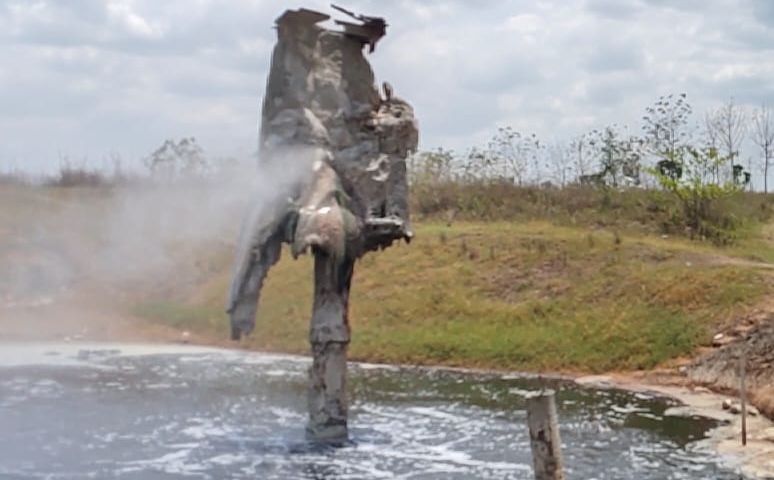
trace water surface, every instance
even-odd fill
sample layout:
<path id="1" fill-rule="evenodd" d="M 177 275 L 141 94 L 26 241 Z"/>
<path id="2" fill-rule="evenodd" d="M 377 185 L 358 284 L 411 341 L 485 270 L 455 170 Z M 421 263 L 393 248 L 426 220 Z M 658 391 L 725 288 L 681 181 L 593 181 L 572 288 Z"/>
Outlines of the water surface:
<path id="1" fill-rule="evenodd" d="M 540 388 L 540 381 L 512 376 L 461 373 L 439 370 L 351 365 L 350 443 L 338 448 L 309 445 L 304 437 L 307 359 L 201 348 L 35 344 L 0 346 L 0 479 L 166 479 L 170 478 L 243 479 L 533 479 L 522 393 Z M 722 466 L 700 441 L 714 423 L 706 419 L 664 417 L 669 401 L 627 392 L 582 388 L 568 382 L 549 382 L 556 389 L 568 479 L 736 479 L 740 476 Z"/>

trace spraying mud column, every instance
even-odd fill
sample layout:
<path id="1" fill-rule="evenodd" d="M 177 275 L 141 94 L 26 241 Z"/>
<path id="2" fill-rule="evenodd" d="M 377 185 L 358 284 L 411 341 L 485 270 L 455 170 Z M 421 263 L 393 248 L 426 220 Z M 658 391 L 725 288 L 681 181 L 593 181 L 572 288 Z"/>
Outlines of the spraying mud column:
<path id="1" fill-rule="evenodd" d="M 282 243 L 288 243 L 293 257 L 310 251 L 314 256 L 314 300 L 309 336 L 313 358 L 308 389 L 309 423 L 306 431 L 312 440 L 337 442 L 347 439 L 346 356 L 351 333 L 348 321 L 349 292 L 356 260 L 369 251 L 385 248 L 397 240 L 411 240 L 407 196 L 406 159 L 417 147 L 418 133 L 411 105 L 393 95 L 392 88 L 385 82 L 381 92 L 375 87 L 374 75 L 363 51 L 373 52 L 377 41 L 386 33 L 386 23 L 382 18 L 357 15 L 335 6 L 352 20 L 335 22 L 335 31 L 318 25 L 330 18 L 327 14 L 304 9 L 287 11 L 276 20 L 278 41 L 273 52 L 262 112 L 259 173 L 272 184 L 260 196 L 242 227 L 227 310 L 230 315 L 232 338 L 237 340 L 253 331 L 261 287 L 270 267 L 279 260 Z"/>

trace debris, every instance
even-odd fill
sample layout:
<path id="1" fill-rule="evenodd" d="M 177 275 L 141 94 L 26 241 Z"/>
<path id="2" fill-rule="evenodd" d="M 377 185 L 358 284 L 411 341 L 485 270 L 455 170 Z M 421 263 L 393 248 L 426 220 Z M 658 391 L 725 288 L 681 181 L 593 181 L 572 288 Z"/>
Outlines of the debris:
<path id="1" fill-rule="evenodd" d="M 347 15 L 361 23 L 354 23 L 336 20 L 335 23 L 343 27 L 346 34 L 359 40 L 364 45 L 369 45 L 369 53 L 373 53 L 377 42 L 386 34 L 386 28 L 387 24 L 384 18 L 357 14 L 331 3 L 331 7 Z"/>

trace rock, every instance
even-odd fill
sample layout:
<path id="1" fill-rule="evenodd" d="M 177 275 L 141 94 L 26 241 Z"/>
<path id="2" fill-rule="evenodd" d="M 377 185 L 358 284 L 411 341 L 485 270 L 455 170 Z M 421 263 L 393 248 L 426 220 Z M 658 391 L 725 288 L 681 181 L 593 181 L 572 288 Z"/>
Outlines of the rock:
<path id="1" fill-rule="evenodd" d="M 770 442 L 774 442 L 774 427 L 770 427 L 765 429 L 762 433 L 760 438 L 762 440 Z"/>
<path id="2" fill-rule="evenodd" d="M 731 400 L 729 399 L 724 399 L 722 403 L 722 409 L 724 410 L 728 410 L 731 408 L 732 404 Z"/>
<path id="3" fill-rule="evenodd" d="M 713 336 L 712 346 L 720 346 L 724 343 L 723 341 L 725 337 L 724 333 L 719 333 Z"/>
<path id="4" fill-rule="evenodd" d="M 741 414 L 742 408 L 741 403 L 735 401 L 730 403 L 728 410 L 733 414 Z M 746 412 L 748 416 L 756 416 L 760 413 L 757 408 L 747 403 L 746 408 Z M 725 405 L 724 408 L 725 410 Z"/>
<path id="5" fill-rule="evenodd" d="M 662 414 L 666 417 L 676 417 L 689 418 L 695 415 L 695 411 L 691 407 L 685 406 L 678 406 L 676 407 L 670 407 L 666 409 Z"/>
<path id="6" fill-rule="evenodd" d="M 712 343 L 722 343 L 690 363 L 688 377 L 691 382 L 710 386 L 710 388 L 736 391 L 740 386 L 739 365 L 740 358 L 744 356 L 747 360 L 746 372 L 749 395 L 749 404 L 757 407 L 761 414 L 774 419 L 774 314 L 761 315 L 757 313 L 747 316 L 737 319 L 736 326 L 728 326 L 734 335 L 724 332 L 722 337 L 717 337 Z"/>
<path id="7" fill-rule="evenodd" d="M 612 377 L 605 375 L 587 375 L 575 379 L 575 382 L 580 385 L 587 386 L 591 386 L 603 389 L 612 387 L 613 383 Z"/>

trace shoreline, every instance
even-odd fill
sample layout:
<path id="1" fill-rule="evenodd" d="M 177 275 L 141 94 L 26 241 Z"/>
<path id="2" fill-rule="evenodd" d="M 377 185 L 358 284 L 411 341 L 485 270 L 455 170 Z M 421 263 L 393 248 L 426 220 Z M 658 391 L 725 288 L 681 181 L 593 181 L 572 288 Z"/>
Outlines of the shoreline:
<path id="1" fill-rule="evenodd" d="M 723 400 L 737 398 L 713 391 L 706 387 L 666 381 L 662 382 L 647 379 L 648 372 L 638 372 L 626 373 L 618 372 L 595 375 L 556 372 L 542 373 L 519 371 L 445 366 L 440 365 L 390 364 L 355 360 L 350 363 L 381 368 L 415 368 L 477 374 L 507 376 L 522 378 L 541 378 L 572 382 L 580 386 L 601 389 L 615 389 L 675 400 L 682 405 L 668 409 L 664 416 L 683 417 L 697 416 L 719 421 L 718 426 L 708 431 L 707 438 L 699 441 L 708 449 L 719 456 L 719 463 L 735 470 L 749 480 L 774 480 L 774 421 L 767 418 L 756 409 L 756 415 L 747 415 L 747 446 L 741 446 L 741 414 L 733 414 L 722 408 Z M 638 378 L 643 373 L 646 378 Z"/>
<path id="2" fill-rule="evenodd" d="M 722 401 L 733 397 L 716 393 L 704 387 L 692 387 L 645 382 L 632 376 L 623 374 L 581 376 L 574 379 L 577 384 L 594 388 L 611 388 L 666 397 L 676 400 L 683 406 L 671 408 L 666 415 L 671 416 L 699 416 L 719 421 L 719 425 L 708 432 L 708 437 L 703 441 L 707 447 L 720 456 L 722 463 L 735 469 L 747 478 L 758 480 L 774 480 L 774 422 L 759 413 L 747 416 L 747 446 L 741 446 L 741 415 L 731 413 L 722 409 Z"/>

